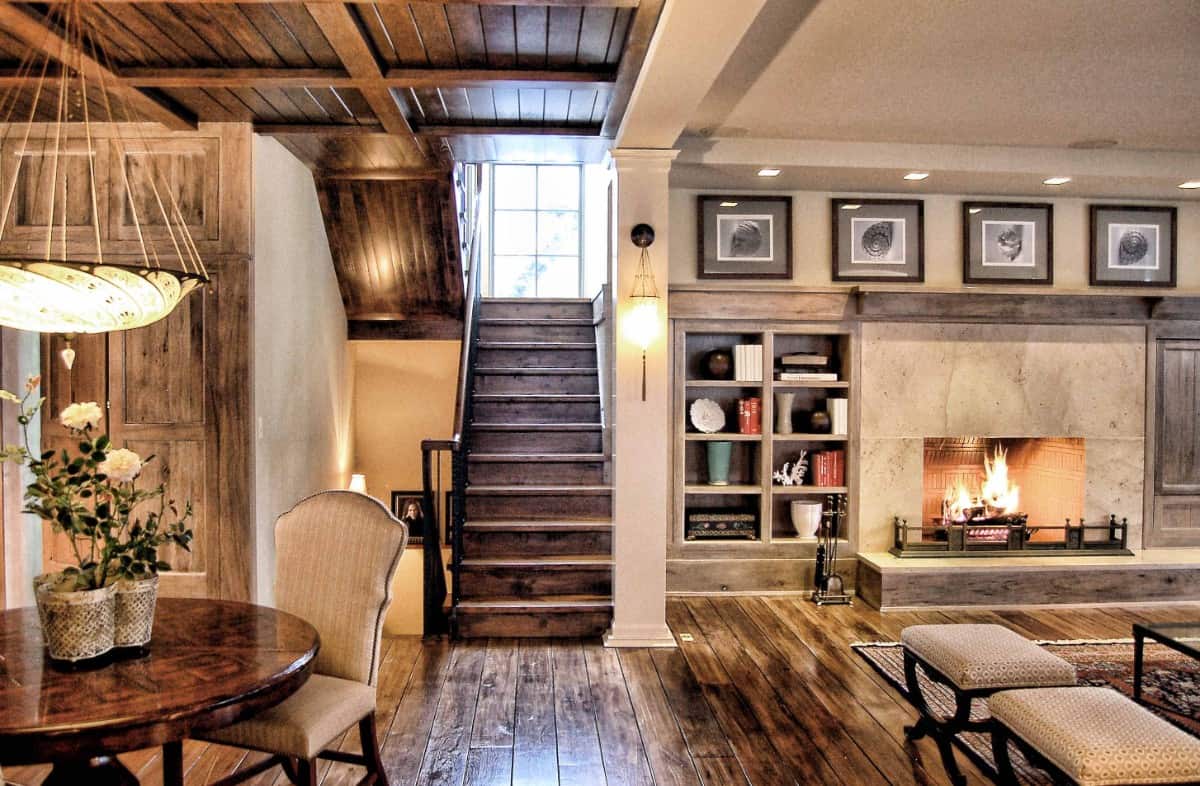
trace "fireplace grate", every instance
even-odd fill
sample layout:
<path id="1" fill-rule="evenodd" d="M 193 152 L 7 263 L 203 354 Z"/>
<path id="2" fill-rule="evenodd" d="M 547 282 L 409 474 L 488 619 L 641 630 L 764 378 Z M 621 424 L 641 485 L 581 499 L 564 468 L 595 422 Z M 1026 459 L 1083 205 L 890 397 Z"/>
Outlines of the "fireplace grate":
<path id="1" fill-rule="evenodd" d="M 1133 555 L 1127 546 L 1128 520 L 1112 514 L 1106 522 L 1094 524 L 1066 519 L 1062 526 L 1029 525 L 1023 516 L 1015 516 L 1006 522 L 1002 517 L 973 522 L 931 523 L 911 526 L 906 518 L 894 517 L 894 545 L 889 551 L 897 557 L 1005 556 Z"/>

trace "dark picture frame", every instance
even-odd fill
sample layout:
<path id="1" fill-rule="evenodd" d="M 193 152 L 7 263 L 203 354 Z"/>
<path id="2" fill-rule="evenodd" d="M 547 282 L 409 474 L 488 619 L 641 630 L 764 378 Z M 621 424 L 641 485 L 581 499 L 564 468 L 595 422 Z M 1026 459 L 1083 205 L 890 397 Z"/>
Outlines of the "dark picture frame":
<path id="1" fill-rule="evenodd" d="M 792 279 L 792 198 L 785 196 L 730 195 L 700 195 L 697 200 L 698 248 L 697 278 L 735 280 Z"/>
<path id="2" fill-rule="evenodd" d="M 924 281 L 924 213 L 922 200 L 855 198 L 835 198 L 831 200 L 832 217 L 832 280 L 836 282 L 882 282 L 919 283 Z"/>
<path id="3" fill-rule="evenodd" d="M 963 283 L 971 284 L 1053 285 L 1053 206 L 1049 203 L 985 202 L 971 201 L 962 204 L 963 234 Z"/>
<path id="4" fill-rule="evenodd" d="M 394 516 L 409 525 L 408 545 L 412 546 L 423 545 L 424 519 L 426 515 L 423 490 L 392 490 L 391 495 L 391 511 Z M 405 514 L 410 502 L 415 502 L 421 515 L 415 520 L 406 519 Z"/>
<path id="5" fill-rule="evenodd" d="M 1171 206 L 1092 204 L 1089 208 L 1090 261 L 1089 268 L 1089 283 L 1094 286 L 1161 287 L 1175 288 L 1177 275 L 1177 207 Z"/>

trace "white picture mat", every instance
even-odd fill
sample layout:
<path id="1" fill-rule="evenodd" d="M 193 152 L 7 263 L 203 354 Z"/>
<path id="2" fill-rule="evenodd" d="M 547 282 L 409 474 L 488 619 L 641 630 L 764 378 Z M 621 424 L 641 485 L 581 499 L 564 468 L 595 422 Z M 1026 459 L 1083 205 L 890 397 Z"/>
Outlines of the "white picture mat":
<path id="1" fill-rule="evenodd" d="M 1160 250 L 1159 235 L 1159 228 L 1157 224 L 1145 224 L 1111 223 L 1108 227 L 1108 252 L 1107 265 L 1109 270 L 1160 270 L 1159 255 Z M 1145 261 L 1141 264 L 1125 265 L 1119 263 L 1119 244 L 1122 237 L 1125 233 L 1132 230 L 1142 233 L 1147 239 L 1149 247 Z"/>
<path id="2" fill-rule="evenodd" d="M 1011 220 L 981 220 L 981 266 L 986 267 L 1007 267 L 1030 268 L 1036 267 L 1037 262 L 1036 251 L 1037 222 L 1033 221 Z M 1024 228 L 1021 253 L 1010 262 L 997 250 L 995 241 L 998 235 L 1010 226 L 1020 226 Z"/>
<path id="3" fill-rule="evenodd" d="M 717 214 L 717 253 L 716 262 L 774 262 L 774 216 L 769 214 Z M 727 252 L 734 226 L 743 221 L 752 221 L 760 225 L 766 222 L 765 243 L 765 253 L 753 256 L 736 256 Z"/>
<path id="4" fill-rule="evenodd" d="M 880 265 L 906 265 L 906 219 L 893 217 L 852 217 L 851 222 L 851 264 Z M 873 225 L 882 222 L 892 224 L 893 232 L 891 246 L 886 254 L 876 257 L 866 253 L 862 243 L 863 234 Z"/>

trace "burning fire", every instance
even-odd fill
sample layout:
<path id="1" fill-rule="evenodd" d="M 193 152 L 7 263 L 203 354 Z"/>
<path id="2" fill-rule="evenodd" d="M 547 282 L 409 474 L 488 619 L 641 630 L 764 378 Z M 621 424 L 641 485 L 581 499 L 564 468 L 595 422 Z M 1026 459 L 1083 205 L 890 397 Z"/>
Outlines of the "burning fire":
<path id="1" fill-rule="evenodd" d="M 973 497 L 962 480 L 952 487 L 947 487 L 943 503 L 943 513 L 946 520 L 962 523 L 982 514 L 986 517 L 1015 513 L 1019 504 L 1019 488 L 1009 482 L 1006 452 L 1002 447 L 997 446 L 992 459 L 984 458 L 984 479 L 978 495 Z"/>

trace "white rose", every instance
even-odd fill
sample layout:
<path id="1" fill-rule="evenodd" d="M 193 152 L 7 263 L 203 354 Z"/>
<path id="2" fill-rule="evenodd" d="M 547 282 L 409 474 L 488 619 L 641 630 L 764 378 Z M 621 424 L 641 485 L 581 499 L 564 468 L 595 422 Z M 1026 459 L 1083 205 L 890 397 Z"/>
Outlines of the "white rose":
<path id="1" fill-rule="evenodd" d="M 60 413 L 59 420 L 65 427 L 77 431 L 83 431 L 87 429 L 96 427 L 102 419 L 103 415 L 101 408 L 96 402 L 83 402 L 81 403 L 72 403 Z"/>
<path id="2" fill-rule="evenodd" d="M 119 483 L 131 482 L 140 474 L 142 467 L 142 460 L 136 452 L 126 449 L 119 449 L 108 452 L 105 460 L 98 465 L 97 469 L 110 479 Z"/>

